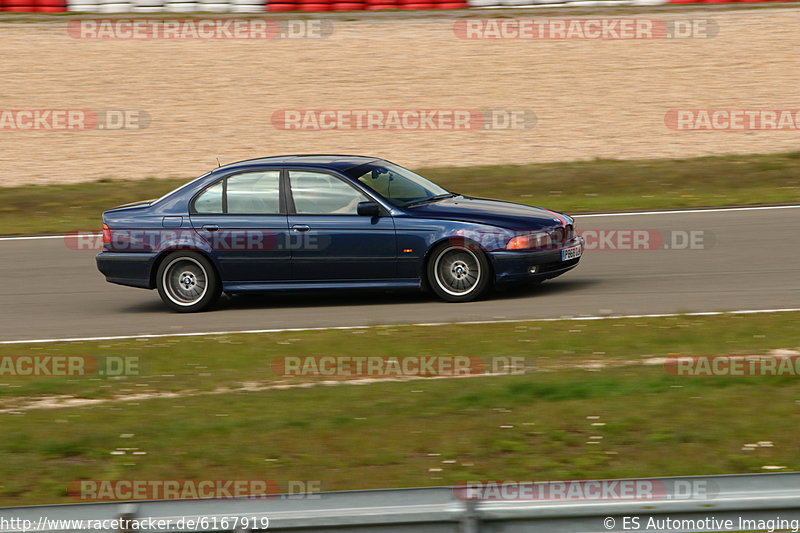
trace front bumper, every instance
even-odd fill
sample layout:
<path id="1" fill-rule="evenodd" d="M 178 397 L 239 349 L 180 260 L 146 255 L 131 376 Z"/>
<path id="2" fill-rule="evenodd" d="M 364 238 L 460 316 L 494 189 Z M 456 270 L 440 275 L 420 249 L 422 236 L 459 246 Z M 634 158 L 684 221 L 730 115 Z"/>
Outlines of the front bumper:
<path id="1" fill-rule="evenodd" d="M 151 282 L 151 274 L 153 265 L 158 254 L 153 253 L 100 252 L 96 257 L 97 268 L 106 278 L 108 282 L 128 286 L 151 289 L 155 287 Z"/>
<path id="2" fill-rule="evenodd" d="M 581 257 L 566 260 L 562 260 L 562 252 L 565 248 L 569 248 L 580 245 L 583 253 L 584 240 L 580 237 L 576 237 L 561 248 L 551 250 L 535 251 L 511 251 L 505 250 L 488 252 L 494 271 L 496 285 L 526 281 L 544 280 L 556 277 L 576 267 L 580 261 Z"/>

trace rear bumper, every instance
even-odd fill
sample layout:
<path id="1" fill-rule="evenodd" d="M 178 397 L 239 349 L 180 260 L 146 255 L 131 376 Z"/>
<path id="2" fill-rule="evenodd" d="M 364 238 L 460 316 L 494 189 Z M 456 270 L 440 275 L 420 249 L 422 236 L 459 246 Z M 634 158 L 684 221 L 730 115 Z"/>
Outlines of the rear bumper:
<path id="1" fill-rule="evenodd" d="M 500 285 L 525 281 L 545 280 L 556 277 L 576 267 L 580 261 L 581 257 L 562 261 L 562 249 L 579 245 L 583 248 L 583 239 L 578 237 L 562 248 L 554 250 L 536 251 L 496 251 L 488 253 L 495 273 L 495 284 Z"/>
<path id="2" fill-rule="evenodd" d="M 95 257 L 98 269 L 106 278 L 107 282 L 123 285 L 142 288 L 153 289 L 155 285 L 151 284 L 151 274 L 153 265 L 158 254 L 154 253 L 102 252 Z"/>

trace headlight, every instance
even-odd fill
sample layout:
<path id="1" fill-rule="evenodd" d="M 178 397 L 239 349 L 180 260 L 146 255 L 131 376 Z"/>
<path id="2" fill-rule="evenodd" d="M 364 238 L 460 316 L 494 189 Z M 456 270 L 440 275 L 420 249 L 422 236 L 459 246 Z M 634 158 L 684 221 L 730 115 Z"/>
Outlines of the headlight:
<path id="1" fill-rule="evenodd" d="M 534 233 L 517 236 L 508 241 L 505 249 L 512 250 L 521 250 L 543 248 L 552 245 L 552 240 L 550 236 L 547 232 L 537 232 Z"/>

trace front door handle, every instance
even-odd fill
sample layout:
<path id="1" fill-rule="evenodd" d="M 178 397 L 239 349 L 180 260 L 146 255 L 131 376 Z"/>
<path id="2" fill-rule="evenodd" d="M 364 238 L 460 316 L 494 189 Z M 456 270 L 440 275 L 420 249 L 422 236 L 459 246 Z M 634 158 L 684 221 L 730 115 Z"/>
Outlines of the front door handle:
<path id="1" fill-rule="evenodd" d="M 202 226 L 203 229 L 210 232 L 215 232 L 219 230 L 219 225 L 208 224 Z"/>
<path id="2" fill-rule="evenodd" d="M 293 224 L 292 229 L 299 232 L 306 232 L 310 230 L 310 226 L 302 224 L 298 225 L 294 225 Z"/>

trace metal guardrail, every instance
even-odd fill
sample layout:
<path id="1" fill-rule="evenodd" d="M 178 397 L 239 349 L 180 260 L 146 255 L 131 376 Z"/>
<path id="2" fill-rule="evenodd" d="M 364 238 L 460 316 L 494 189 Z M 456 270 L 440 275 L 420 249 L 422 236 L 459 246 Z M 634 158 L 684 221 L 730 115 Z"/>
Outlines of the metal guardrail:
<path id="1" fill-rule="evenodd" d="M 667 531 L 671 532 L 712 531 L 753 531 L 770 529 L 797 530 L 800 525 L 800 473 L 652 478 L 632 481 L 658 488 L 649 497 L 604 499 L 599 487 L 617 487 L 623 480 L 536 483 L 531 486 L 548 489 L 546 498 L 510 499 L 469 499 L 463 489 L 447 487 L 337 492 L 300 496 L 279 496 L 271 499 L 189 500 L 96 503 L 0 508 L 0 533 L 79 531 L 64 524 L 42 523 L 43 517 L 51 521 L 134 519 L 140 521 L 139 533 L 187 531 L 231 531 L 237 533 L 263 530 L 268 518 L 268 531 L 318 532 L 335 530 L 371 533 L 404 533 L 409 531 L 439 533 L 592 533 L 614 531 Z M 233 524 L 233 517 L 249 517 L 253 522 Z M 576 483 L 580 498 L 563 488 Z M 164 520 L 159 527 L 149 527 L 141 522 Z M 553 486 L 559 486 L 561 497 L 553 498 Z M 184 527 L 189 519 L 198 523 L 191 529 Z M 32 527 L 22 528 L 22 520 L 29 520 Z M 722 527 L 724 520 L 731 520 L 733 525 Z M 121 533 L 132 533 L 132 529 L 123 529 Z M 99 530 L 86 527 L 80 531 Z"/>

